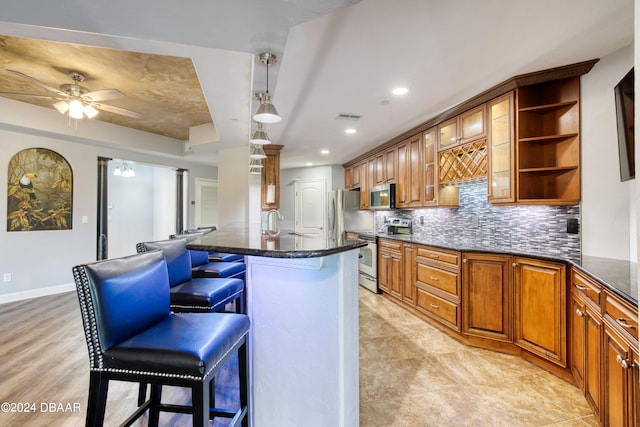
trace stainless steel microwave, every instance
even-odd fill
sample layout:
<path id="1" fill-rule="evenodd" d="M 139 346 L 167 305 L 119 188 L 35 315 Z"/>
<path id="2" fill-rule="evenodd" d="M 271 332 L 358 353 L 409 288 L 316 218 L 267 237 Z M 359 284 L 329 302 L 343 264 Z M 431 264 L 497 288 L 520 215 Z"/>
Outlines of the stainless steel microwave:
<path id="1" fill-rule="evenodd" d="M 384 185 L 375 186 L 370 188 L 370 209 L 395 209 L 395 200 L 396 184 L 382 184 Z"/>

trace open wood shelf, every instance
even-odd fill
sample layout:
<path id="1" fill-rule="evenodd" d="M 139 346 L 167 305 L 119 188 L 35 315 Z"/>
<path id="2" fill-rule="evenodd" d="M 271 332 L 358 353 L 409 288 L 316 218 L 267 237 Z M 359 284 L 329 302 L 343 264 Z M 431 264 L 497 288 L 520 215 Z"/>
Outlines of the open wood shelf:
<path id="1" fill-rule="evenodd" d="M 577 100 L 573 100 L 575 101 L 570 101 L 543 105 L 539 105 L 528 107 L 523 107 L 518 110 L 521 112 L 530 112 L 540 114 L 544 114 L 555 111 L 561 110 L 565 108 L 569 108 L 577 104 Z"/>

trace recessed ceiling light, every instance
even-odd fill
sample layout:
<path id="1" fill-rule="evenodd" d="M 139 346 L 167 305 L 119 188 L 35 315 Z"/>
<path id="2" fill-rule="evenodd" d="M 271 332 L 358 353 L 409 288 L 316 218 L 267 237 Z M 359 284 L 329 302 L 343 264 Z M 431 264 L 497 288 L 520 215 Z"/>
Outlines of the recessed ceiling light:
<path id="1" fill-rule="evenodd" d="M 327 149 L 324 149 L 320 151 L 321 154 L 326 155 L 330 153 L 331 152 Z"/>
<path id="2" fill-rule="evenodd" d="M 403 95 L 407 93 L 408 93 L 408 89 L 405 87 L 398 87 L 394 89 L 393 88 L 392 93 L 395 95 Z"/>
<path id="3" fill-rule="evenodd" d="M 349 129 L 345 129 L 345 133 L 350 134 L 354 134 L 356 133 L 356 129 L 354 128 L 347 128 Z"/>
<path id="4" fill-rule="evenodd" d="M 308 162 L 307 161 L 306 166 L 313 166 L 313 163 L 312 162 Z"/>

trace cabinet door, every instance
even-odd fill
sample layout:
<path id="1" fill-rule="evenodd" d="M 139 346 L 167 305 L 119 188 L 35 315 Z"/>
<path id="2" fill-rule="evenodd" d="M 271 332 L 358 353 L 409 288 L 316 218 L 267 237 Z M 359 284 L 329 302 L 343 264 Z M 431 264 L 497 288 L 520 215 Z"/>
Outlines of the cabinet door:
<path id="1" fill-rule="evenodd" d="M 359 165 L 353 165 L 351 168 L 351 188 L 359 188 L 360 186 L 360 170 Z"/>
<path id="2" fill-rule="evenodd" d="M 514 122 L 513 118 L 514 104 L 513 91 L 488 103 L 489 124 L 488 129 L 488 200 L 492 203 L 507 203 L 515 201 L 514 170 Z"/>
<path id="3" fill-rule="evenodd" d="M 375 171 L 373 182 L 374 185 L 379 185 L 385 183 L 386 179 L 385 174 L 386 169 L 385 166 L 385 158 L 384 153 L 377 153 L 375 159 L 375 163 L 374 167 Z"/>
<path id="4" fill-rule="evenodd" d="M 390 288 L 390 279 L 391 273 L 390 269 L 391 261 L 391 256 L 389 252 L 379 248 L 378 253 L 378 287 L 383 291 L 388 293 Z"/>
<path id="5" fill-rule="evenodd" d="M 400 208 L 408 206 L 409 184 L 409 144 L 405 141 L 398 146 L 397 151 L 398 164 L 396 182 L 396 207 Z"/>
<path id="6" fill-rule="evenodd" d="M 458 136 L 458 117 L 455 117 L 439 124 L 437 129 L 438 143 L 439 150 L 446 149 L 459 144 L 460 140 Z"/>
<path id="7" fill-rule="evenodd" d="M 384 155 L 385 173 L 385 182 L 396 182 L 397 167 L 398 169 L 397 160 L 397 146 L 387 150 Z"/>
<path id="8" fill-rule="evenodd" d="M 461 144 L 463 144 L 486 136 L 485 115 L 486 105 L 484 104 L 475 108 L 460 115 L 459 120 L 459 140 Z"/>
<path id="9" fill-rule="evenodd" d="M 404 272 L 403 283 L 403 301 L 413 306 L 415 306 L 417 273 L 417 262 L 416 258 L 417 254 L 416 246 L 409 244 L 403 244 L 403 251 Z"/>
<path id="10" fill-rule="evenodd" d="M 434 127 L 424 132 L 422 138 L 423 145 L 422 147 L 424 171 L 423 172 L 423 206 L 437 206 L 438 202 L 437 160 L 437 128 Z"/>
<path id="11" fill-rule="evenodd" d="M 408 203 L 409 207 L 422 207 L 422 196 L 423 192 L 422 188 L 423 178 L 423 162 L 421 145 L 422 147 L 422 133 L 413 137 L 409 141 L 409 188 L 410 190 Z"/>
<path id="12" fill-rule="evenodd" d="M 604 388 L 605 392 L 603 413 L 605 426 L 633 426 L 635 421 L 637 406 L 637 402 L 633 402 L 634 397 L 636 399 L 637 384 L 633 384 L 634 376 L 634 369 L 633 356 L 629 345 L 624 341 L 613 327 L 605 322 L 604 329 L 604 359 L 603 363 L 604 373 Z"/>
<path id="13" fill-rule="evenodd" d="M 602 394 L 601 355 L 602 349 L 602 318 L 600 314 L 592 310 L 586 302 L 586 298 L 577 292 L 572 292 L 569 311 L 569 340 L 571 344 L 571 352 L 570 369 L 577 384 L 582 390 L 597 419 L 601 422 Z"/>
<path id="14" fill-rule="evenodd" d="M 370 190 L 371 182 L 373 178 L 375 162 L 375 158 L 363 161 L 359 165 L 360 175 L 360 209 L 370 209 Z"/>
<path id="15" fill-rule="evenodd" d="M 512 294 L 512 266 L 513 260 L 511 256 L 469 253 L 464 253 L 463 258 L 463 267 L 462 271 L 463 283 L 463 330 L 464 334 L 508 342 L 512 342 L 511 324 L 512 314 L 511 308 Z"/>
<path id="16" fill-rule="evenodd" d="M 262 202 L 262 210 L 279 209 L 280 193 L 280 151 L 281 146 L 277 146 L 278 148 L 273 148 L 269 147 L 264 149 L 267 157 L 263 161 L 262 184 L 261 188 L 262 192 L 261 198 Z M 275 194 L 273 203 L 269 203 L 267 197 L 267 190 L 269 185 L 275 185 Z"/>
<path id="17" fill-rule="evenodd" d="M 540 356 L 562 367 L 567 367 L 566 358 L 566 278 L 565 265 L 532 259 L 516 257 L 515 262 L 515 343 L 522 348 Z"/>
<path id="18" fill-rule="evenodd" d="M 404 268 L 402 256 L 400 253 L 391 253 L 390 266 L 390 286 L 389 293 L 393 296 L 399 299 L 402 299 L 403 283 L 403 272 Z"/>

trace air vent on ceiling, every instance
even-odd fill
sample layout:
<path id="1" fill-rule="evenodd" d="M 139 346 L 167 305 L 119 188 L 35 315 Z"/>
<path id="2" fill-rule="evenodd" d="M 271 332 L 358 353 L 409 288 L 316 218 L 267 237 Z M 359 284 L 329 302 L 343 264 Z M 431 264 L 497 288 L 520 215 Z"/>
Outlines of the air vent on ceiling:
<path id="1" fill-rule="evenodd" d="M 345 113 L 339 113 L 337 117 L 335 118 L 338 120 L 345 120 L 356 121 L 360 119 L 361 117 L 360 115 Z"/>

